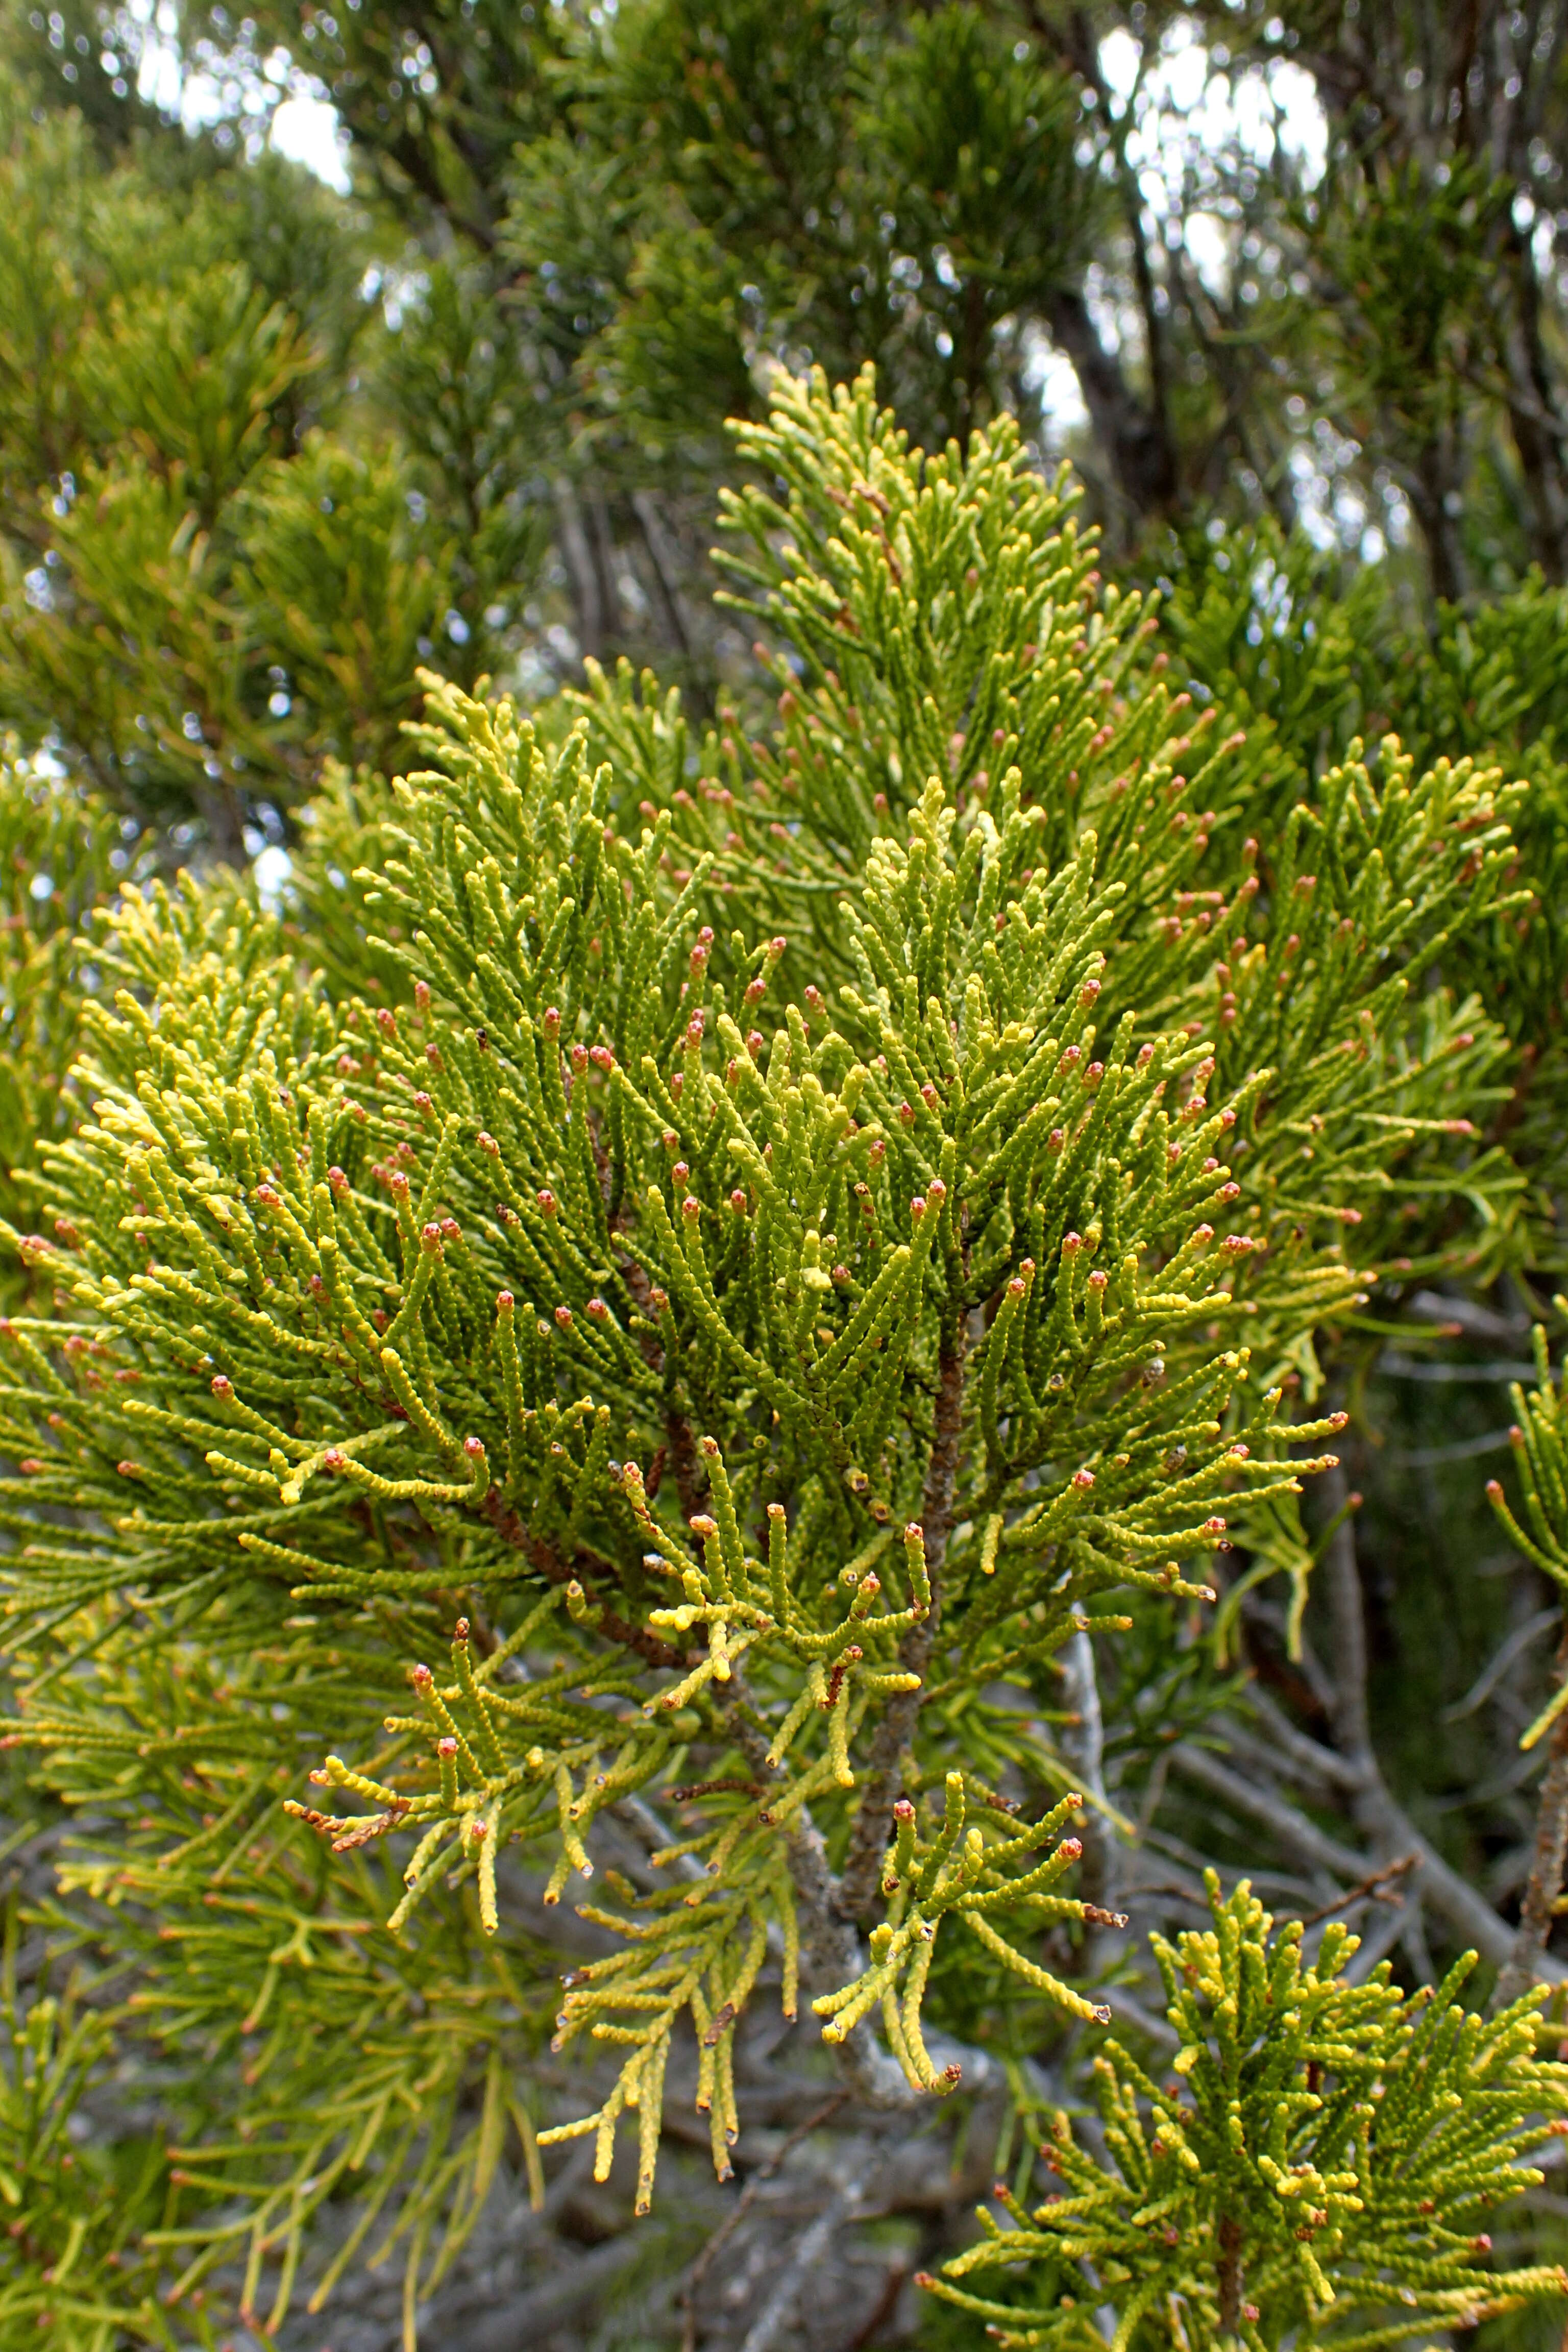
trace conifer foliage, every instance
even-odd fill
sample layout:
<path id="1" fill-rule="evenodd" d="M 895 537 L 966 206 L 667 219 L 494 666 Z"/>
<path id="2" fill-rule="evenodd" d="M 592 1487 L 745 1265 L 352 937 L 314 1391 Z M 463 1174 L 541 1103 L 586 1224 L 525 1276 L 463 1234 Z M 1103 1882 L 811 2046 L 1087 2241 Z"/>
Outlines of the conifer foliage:
<path id="1" fill-rule="evenodd" d="M 1313 1961 L 1304 1964 L 1299 1924 L 1280 1932 L 1244 1880 L 1226 1902 L 1209 1873 L 1213 1929 L 1153 1943 L 1180 2044 L 1163 2088 L 1112 2042 L 1095 2062 L 1108 2166 L 1078 2146 L 1067 2116 L 1058 2116 L 1047 2168 L 1066 2184 L 1029 2217 L 1002 2185 L 1010 2230 L 984 2214 L 986 2234 L 927 2284 L 946 2300 L 988 2320 L 1004 2352 L 1103 2344 L 1090 2305 L 1095 2273 L 1111 2294 L 1121 2320 L 1114 2341 L 1203 2347 L 1237 2342 L 1257 2352 L 1289 2340 L 1319 2341 L 1325 2317 L 1342 2352 L 1403 2341 L 1414 2328 L 1473 2326 L 1564 2284 L 1561 2273 L 1533 2268 L 1502 2274 L 1485 2265 L 1492 2240 L 1473 2223 L 1500 2199 L 1544 2176 L 1519 2166 L 1526 2110 L 1559 2105 L 1562 2067 L 1533 2057 L 1533 1996 L 1489 2021 L 1466 2014 L 1454 1999 L 1475 1964 L 1467 1955 L 1440 1985 L 1403 1999 L 1382 1961 L 1370 1981 L 1353 1986 L 1336 1974 L 1359 1940 L 1332 1922 Z M 1031 2311 L 977 2297 L 952 2282 L 1022 2263 L 1038 2266 L 1052 2308 Z"/>
<path id="2" fill-rule="evenodd" d="M 280 2321 L 326 2198 L 363 2207 L 316 2298 L 383 2217 L 405 2251 L 407 2321 L 484 2203 L 510 2124 L 526 2151 L 593 2134 L 599 2176 L 635 2124 L 640 2209 L 653 2199 L 667 2071 L 690 2053 L 720 2177 L 744 2126 L 734 2039 L 760 2002 L 809 2013 L 863 2096 L 921 2104 L 962 2084 L 952 1987 L 962 1971 L 1093 2024 L 1100 1997 L 1041 1958 L 1042 1930 L 1107 1916 L 1073 1891 L 1083 1802 L 1039 1712 L 1066 1641 L 1188 1622 L 1216 1545 L 1270 1542 L 1343 1414 L 1316 1415 L 1315 1335 L 1355 1314 L 1384 1255 L 1465 1230 L 1477 1264 L 1509 1228 L 1519 1179 L 1455 1107 L 1484 1098 L 1503 1047 L 1480 1011 L 1409 984 L 1452 937 L 1507 908 L 1511 794 L 1496 772 L 1359 746 L 1266 845 L 1242 833 L 1252 756 L 1145 656 L 1143 606 L 1102 584 L 1063 483 L 1042 482 L 1006 421 L 939 454 L 910 450 L 868 378 L 784 384 L 742 451 L 769 484 L 729 501 L 730 565 L 782 688 L 772 738 L 693 740 L 650 680 L 597 678 L 563 741 L 430 677 L 418 771 L 396 785 L 384 869 L 359 877 L 395 1003 L 336 992 L 230 887 L 133 893 L 98 923 L 79 1130 L 47 1153 L 45 1216 L 14 1241 L 48 1311 L 3 1327 L 10 1605 L 41 1666 L 15 1732 L 87 1819 L 66 1874 L 139 1966 L 141 2015 L 163 2043 L 237 2062 L 234 2127 L 181 2152 L 162 2230 L 179 2294 L 242 2247 L 244 2310 Z M 1495 2069 L 1495 2136 L 1460 2147 L 1463 2197 L 1499 2193 L 1498 2151 L 1558 2080 L 1528 2063 L 1525 2008 L 1480 2042 L 1309 1972 L 1242 1895 L 1179 1964 L 1215 1978 L 1215 2016 L 1274 1983 L 1282 2067 L 1342 2065 L 1346 2090 L 1306 2134 L 1336 2216 L 1364 2164 L 1367 2071 L 1420 2049 L 1424 2099 L 1462 2062 Z M 539 1885 L 604 1934 L 561 1990 L 519 1911 Z M 518 2082 L 542 2033 L 581 2063 L 578 2109 L 545 2128 Z M 1340 2241 L 1286 2261 L 1277 2291 L 1324 2301 Z M 1419 2289 L 1483 2294 L 1439 2231 Z M 1131 2148 L 1142 2080 L 1117 2058 L 1109 2095 Z M 1123 2344 L 1165 2277 L 1128 2264 Z M 1386 2265 L 1394 2240 L 1344 2224 L 1345 2259 Z M 640 1867 L 605 1866 L 599 1831 L 613 1822 Z M 1555 2292 L 1546 2271 L 1495 2291 Z"/>

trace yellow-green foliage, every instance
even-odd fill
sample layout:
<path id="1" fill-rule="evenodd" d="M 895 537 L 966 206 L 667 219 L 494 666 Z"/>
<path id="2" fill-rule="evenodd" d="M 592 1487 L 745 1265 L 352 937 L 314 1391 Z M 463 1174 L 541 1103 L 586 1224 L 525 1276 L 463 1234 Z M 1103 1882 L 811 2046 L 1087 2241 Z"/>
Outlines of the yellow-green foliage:
<path id="1" fill-rule="evenodd" d="M 1489 2021 L 1464 2011 L 1456 1998 L 1476 1961 L 1468 1954 L 1437 1987 L 1402 1997 L 1384 1961 L 1359 1985 L 1341 1975 L 1360 1940 L 1335 1921 L 1309 1962 L 1295 1922 L 1279 1933 L 1244 1880 L 1226 1901 L 1209 1874 L 1213 1929 L 1152 1940 L 1180 2045 L 1163 2087 L 1111 2041 L 1095 2063 L 1106 2163 L 1089 2154 L 1059 2114 L 1046 2163 L 1064 2185 L 1030 2215 L 999 2188 L 1010 2228 L 982 2210 L 983 2237 L 925 2284 L 944 2300 L 985 2319 L 1004 2352 L 1090 2352 L 1104 2344 L 1096 2307 L 1109 2300 L 1117 2315 L 1114 2352 L 1213 2352 L 1331 2343 L 1338 2352 L 1371 2352 L 1427 2328 L 1473 2328 L 1483 2317 L 1568 2293 L 1568 2273 L 1550 2265 L 1498 2272 L 1486 2263 L 1492 2240 L 1479 2226 L 1495 2207 L 1544 2179 L 1519 2159 L 1561 2125 L 1568 2068 L 1537 2058 L 1540 1994 L 1531 1993 Z M 1028 2271 L 1028 2301 L 991 2301 L 952 2283 L 1010 2269 Z"/>
<path id="2" fill-rule="evenodd" d="M 543 2138 L 595 2132 L 602 2177 L 623 2115 L 637 2116 L 641 2204 L 652 2194 L 667 2061 L 690 2031 L 720 2174 L 739 2129 L 733 2036 L 752 2002 L 809 1998 L 828 2043 L 924 2095 L 952 2089 L 932 1953 L 1079 2017 L 1096 2003 L 1030 1954 L 1046 1925 L 1077 1922 L 1075 1789 L 1038 1705 L 1054 1653 L 1077 1632 L 1201 1603 L 1203 1561 L 1230 1528 L 1291 1498 L 1333 1421 L 1292 1418 L 1316 1378 L 1312 1335 L 1364 1297 L 1342 1237 L 1397 1237 L 1409 1201 L 1441 1202 L 1452 1249 L 1507 1242 L 1514 1171 L 1458 1132 L 1501 1055 L 1494 1028 L 1409 984 L 1445 938 L 1500 903 L 1511 798 L 1494 773 L 1354 757 L 1267 850 L 1217 862 L 1248 772 L 1136 658 L 1142 608 L 1101 590 L 1087 541 L 1004 425 L 939 457 L 909 451 L 867 381 L 786 389 L 748 446 L 789 494 L 737 505 L 763 612 L 795 645 L 773 740 L 688 751 L 678 707 L 604 685 L 564 743 L 429 677 L 423 771 L 376 817 L 384 863 L 352 882 L 382 937 L 342 952 L 342 995 L 232 890 L 133 893 L 103 924 L 81 1084 L 94 1114 L 47 1157 L 47 1216 L 17 1243 L 58 1307 L 0 1333 L 8 1601 L 26 1678 L 16 1735 L 86 1820 L 68 1875 L 138 1958 L 138 2014 L 172 2053 L 243 2063 L 238 2124 L 188 2157 L 167 2239 L 199 2272 L 248 2233 L 245 2308 L 288 2308 L 312 2208 L 338 2184 L 404 2243 L 409 2309 L 472 2221 L 507 2122 L 506 2088 L 544 2031 L 583 2063 L 583 2110 Z M 614 1938 L 559 1994 L 515 1911 L 519 1871 Z M 653 1858 L 638 1882 L 595 1864 L 596 1822 L 608 1812 Z M 1040 1794 L 1030 1823 L 994 1795 L 1009 1764 Z M 394 975 L 379 1002 L 351 993 L 359 955 Z M 477 2140 L 448 2131 L 484 2084 Z"/>

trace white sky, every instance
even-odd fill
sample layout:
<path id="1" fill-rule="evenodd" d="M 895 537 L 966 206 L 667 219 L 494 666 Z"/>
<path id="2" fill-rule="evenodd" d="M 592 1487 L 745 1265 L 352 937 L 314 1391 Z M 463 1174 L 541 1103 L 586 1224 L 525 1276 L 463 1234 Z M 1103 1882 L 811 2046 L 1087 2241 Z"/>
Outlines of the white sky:
<path id="1" fill-rule="evenodd" d="M 279 152 L 306 165 L 326 183 L 344 193 L 350 186 L 346 158 L 347 142 L 332 106 L 303 86 L 290 94 L 274 111 L 268 142 Z"/>
<path id="2" fill-rule="evenodd" d="M 334 109 L 284 49 L 267 58 L 260 80 L 237 78 L 226 85 L 206 71 L 184 66 L 174 42 L 179 21 L 169 0 L 129 0 L 128 14 L 139 29 L 137 81 L 140 96 L 171 114 L 177 113 L 188 130 L 195 131 L 226 117 L 267 126 L 268 142 L 276 151 L 302 163 L 342 194 L 348 190 L 347 142 Z"/>

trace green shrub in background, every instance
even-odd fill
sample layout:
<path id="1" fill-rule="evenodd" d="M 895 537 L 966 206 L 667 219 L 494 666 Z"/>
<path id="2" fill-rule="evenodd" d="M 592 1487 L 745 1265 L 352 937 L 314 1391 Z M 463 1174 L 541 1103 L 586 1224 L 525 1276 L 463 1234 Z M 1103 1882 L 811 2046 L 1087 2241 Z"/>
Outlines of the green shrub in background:
<path id="1" fill-rule="evenodd" d="M 131 155 L 108 171 L 79 125 L 16 123 L 0 172 L 8 224 L 0 267 L 9 339 L 0 360 L 1 717 L 31 741 L 51 740 L 108 801 L 166 826 L 196 824 L 220 856 L 241 859 L 312 786 L 322 758 L 394 765 L 399 723 L 416 703 L 415 670 L 437 647 L 469 679 L 539 551 L 537 529 L 504 456 L 521 425 L 473 363 L 477 333 L 450 278 L 439 278 L 395 344 L 362 284 L 377 243 L 364 218 L 279 159 L 228 173 Z"/>

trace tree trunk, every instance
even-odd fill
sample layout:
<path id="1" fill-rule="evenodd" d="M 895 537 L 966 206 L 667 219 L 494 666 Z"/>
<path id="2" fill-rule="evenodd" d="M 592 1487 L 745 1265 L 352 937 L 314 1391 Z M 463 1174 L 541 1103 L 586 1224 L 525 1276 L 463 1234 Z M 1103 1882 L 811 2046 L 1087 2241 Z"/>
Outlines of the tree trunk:
<path id="1" fill-rule="evenodd" d="M 1050 315 L 1052 335 L 1075 369 L 1094 430 L 1107 455 L 1111 477 L 1130 513 L 1142 522 L 1167 514 L 1176 504 L 1179 487 L 1175 451 L 1162 422 L 1132 391 L 1116 357 L 1106 350 L 1092 322 L 1084 296 L 1077 289 L 1061 289 L 1051 298 Z"/>
<path id="2" fill-rule="evenodd" d="M 1416 455 L 1415 467 L 1406 485 L 1426 547 L 1433 598 L 1440 603 L 1458 603 L 1466 593 L 1467 579 L 1457 510 L 1458 472 L 1452 429 L 1440 427 L 1429 435 Z"/>
<path id="3" fill-rule="evenodd" d="M 1542 335 L 1540 291 L 1532 258 L 1525 241 L 1510 222 L 1515 319 L 1505 345 L 1510 426 L 1521 469 L 1532 558 L 1551 583 L 1560 585 L 1568 575 L 1568 468 L 1565 465 L 1565 438 Z"/>
<path id="4" fill-rule="evenodd" d="M 559 520 L 561 550 L 573 601 L 579 652 L 584 658 L 603 659 L 606 645 L 606 621 L 599 573 L 574 487 L 563 478 L 555 482 L 555 498 Z"/>

